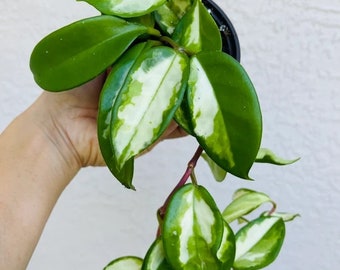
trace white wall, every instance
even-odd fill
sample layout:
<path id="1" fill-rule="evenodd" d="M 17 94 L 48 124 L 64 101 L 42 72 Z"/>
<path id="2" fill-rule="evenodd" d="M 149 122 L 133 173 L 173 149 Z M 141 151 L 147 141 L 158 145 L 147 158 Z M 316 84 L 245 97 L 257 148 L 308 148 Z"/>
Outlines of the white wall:
<path id="1" fill-rule="evenodd" d="M 281 211 L 298 212 L 303 216 L 287 226 L 287 237 L 284 248 L 277 261 L 267 269 L 280 270 L 337 269 L 340 263 L 340 229 L 338 223 L 340 219 L 340 165 L 340 104 L 340 0 L 277 0 L 239 1 L 219 0 L 220 4 L 232 20 L 238 32 L 242 49 L 242 62 L 252 78 L 257 89 L 262 106 L 264 122 L 264 132 L 263 145 L 288 158 L 302 157 L 301 161 L 288 167 L 276 167 L 265 165 L 256 165 L 251 172 L 256 182 L 247 182 L 233 178 L 221 184 L 214 182 L 204 163 L 199 163 L 198 172 L 199 181 L 208 187 L 217 198 L 218 203 L 222 208 L 230 199 L 231 194 L 238 186 L 256 189 L 269 193 L 277 202 Z M 52 215 L 30 264 L 29 270 L 83 269 L 87 270 L 100 269 L 113 258 L 124 255 L 143 255 L 154 237 L 157 224 L 155 212 L 184 170 L 187 161 L 194 151 L 196 143 L 187 138 L 171 142 L 162 143 L 152 153 L 137 160 L 135 182 L 138 192 L 128 191 L 115 181 L 105 168 L 89 168 L 82 170 L 60 199 Z M 11 120 L 34 100 L 41 91 L 34 83 L 28 65 L 31 50 L 38 40 L 51 31 L 75 20 L 98 13 L 84 3 L 70 0 L 46 1 L 2 0 L 0 12 L 0 130 L 4 129 Z"/>

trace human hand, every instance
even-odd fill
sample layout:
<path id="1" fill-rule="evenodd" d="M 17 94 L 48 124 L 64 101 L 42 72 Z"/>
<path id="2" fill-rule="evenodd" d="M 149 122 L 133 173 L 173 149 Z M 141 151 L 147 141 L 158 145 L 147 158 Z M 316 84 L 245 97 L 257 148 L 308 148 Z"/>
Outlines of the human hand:
<path id="1" fill-rule="evenodd" d="M 103 166 L 105 163 L 101 154 L 97 137 L 97 118 L 99 97 L 105 78 L 104 74 L 91 81 L 72 90 L 56 93 L 44 92 L 39 98 L 36 103 L 37 108 L 36 113 L 41 119 L 39 124 L 49 138 L 57 147 L 61 146 L 59 151 L 63 151 L 62 155 L 66 162 L 75 161 L 79 167 L 94 166 Z M 187 134 L 177 125 L 175 121 L 172 121 L 167 129 L 158 141 L 142 153 L 150 151 L 156 144 L 165 139 L 176 138 L 181 137 Z"/>

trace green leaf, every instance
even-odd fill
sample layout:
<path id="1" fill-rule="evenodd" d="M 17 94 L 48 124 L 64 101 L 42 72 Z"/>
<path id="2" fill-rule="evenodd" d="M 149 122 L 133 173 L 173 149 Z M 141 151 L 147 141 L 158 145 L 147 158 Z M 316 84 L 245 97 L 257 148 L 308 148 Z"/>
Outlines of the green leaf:
<path id="1" fill-rule="evenodd" d="M 262 163 L 268 163 L 276 165 L 288 165 L 294 163 L 300 159 L 301 158 L 299 158 L 292 160 L 288 160 L 281 158 L 276 155 L 270 150 L 265 148 L 261 148 L 258 153 L 256 158 L 255 162 Z"/>
<path id="2" fill-rule="evenodd" d="M 249 179 L 248 173 L 254 162 L 260 146 L 262 131 L 262 123 L 260 107 L 255 90 L 246 72 L 239 63 L 230 56 L 222 52 L 202 52 L 191 58 L 190 75 L 188 85 L 188 101 L 195 135 L 199 142 L 211 159 L 215 161 L 220 167 L 234 175 L 242 178 Z"/>
<path id="3" fill-rule="evenodd" d="M 30 61 L 30 67 L 34 75 L 34 78 L 38 85 L 47 90 L 54 91 L 61 91 L 73 88 L 82 84 L 92 79 L 101 73 L 115 61 L 130 45 L 138 36 L 147 32 L 148 28 L 138 24 L 128 23 L 124 20 L 110 16 L 98 16 L 81 20 L 64 27 L 54 32 L 47 36 L 37 44 L 32 53 Z"/>
<path id="4" fill-rule="evenodd" d="M 161 238 L 157 238 L 151 246 L 146 255 L 142 266 L 142 270 L 169 270 L 173 269 L 170 265 L 166 260 L 163 245 L 162 239 Z"/>
<path id="5" fill-rule="evenodd" d="M 236 249 L 235 237 L 233 232 L 228 223 L 224 221 L 224 227 L 222 239 L 220 246 L 217 252 L 217 257 L 222 263 L 222 267 L 221 269 L 225 270 L 231 268 L 234 262 L 235 255 Z"/>
<path id="6" fill-rule="evenodd" d="M 300 217 L 300 214 L 287 213 L 281 212 L 276 212 L 272 213 L 268 212 L 265 212 L 261 215 L 264 216 L 271 216 L 275 217 L 282 218 L 284 222 L 288 222 L 293 221 L 296 217 Z"/>
<path id="7" fill-rule="evenodd" d="M 202 155 L 201 155 L 205 161 L 206 161 L 210 168 L 216 181 L 221 182 L 226 178 L 227 172 L 214 162 L 206 153 L 202 153 Z"/>
<path id="8" fill-rule="evenodd" d="M 154 12 L 156 21 L 159 26 L 162 30 L 163 31 L 169 35 L 170 35 L 174 32 L 175 28 L 179 21 L 191 6 L 192 4 L 192 0 L 169 0 Z"/>
<path id="9" fill-rule="evenodd" d="M 220 31 L 212 17 L 200 0 L 194 0 L 192 7 L 188 11 L 182 18 L 177 25 L 172 36 L 173 40 L 179 44 L 192 53 L 197 53 L 201 51 L 221 51 L 222 47 L 222 43 Z"/>
<path id="10" fill-rule="evenodd" d="M 279 253 L 283 243 L 285 235 L 285 224 L 281 218 L 273 217 L 261 217 L 249 223 L 236 234 L 236 252 L 235 261 L 233 267 L 236 270 L 255 270 L 264 268 L 275 260 Z"/>
<path id="11" fill-rule="evenodd" d="M 111 136 L 113 143 L 114 154 L 119 168 L 123 167 L 126 162 L 146 149 L 160 137 L 167 127 L 172 119 L 175 112 L 182 101 L 188 77 L 188 60 L 185 55 L 168 47 L 162 46 L 158 46 L 145 51 L 137 60 L 125 81 L 120 93 L 115 101 L 112 113 Z"/>
<path id="12" fill-rule="evenodd" d="M 187 184 L 176 192 L 169 203 L 164 220 L 162 233 L 163 243 L 167 261 L 172 265 L 174 269 L 192 269 L 209 270 L 220 269 L 222 263 L 217 256 L 217 252 L 220 250 L 220 258 L 224 258 L 224 247 L 219 250 L 224 229 L 222 217 L 213 199 L 206 189 L 201 186 L 196 186 L 191 184 Z"/>
<path id="13" fill-rule="evenodd" d="M 144 1 L 136 0 L 76 0 L 79 1 L 84 1 L 88 3 L 104 14 L 110 15 L 114 15 L 127 18 L 140 16 L 151 12 L 155 10 L 163 4 L 167 0 L 142 0 Z"/>
<path id="14" fill-rule="evenodd" d="M 141 270 L 142 265 L 143 261 L 142 259 L 137 257 L 131 256 L 125 256 L 127 257 L 122 257 L 115 260 L 109 263 L 104 269 L 105 270 Z"/>
<path id="15" fill-rule="evenodd" d="M 259 207 L 264 203 L 269 202 L 275 205 L 275 203 L 266 194 L 247 189 L 241 189 L 238 193 L 239 195 L 226 207 L 222 214 L 225 221 L 229 223 L 250 213 Z"/>
<path id="16" fill-rule="evenodd" d="M 124 185 L 129 188 L 134 188 L 132 184 L 133 172 L 133 160 L 132 158 L 125 164 L 123 168 L 118 168 L 113 149 L 113 141 L 111 135 L 112 112 L 112 108 L 117 97 L 124 85 L 124 83 L 138 57 L 145 49 L 150 47 L 150 43 L 140 43 L 130 49 L 118 60 L 107 78 L 100 96 L 97 122 L 98 138 L 101 152 L 106 164 L 114 176 Z"/>

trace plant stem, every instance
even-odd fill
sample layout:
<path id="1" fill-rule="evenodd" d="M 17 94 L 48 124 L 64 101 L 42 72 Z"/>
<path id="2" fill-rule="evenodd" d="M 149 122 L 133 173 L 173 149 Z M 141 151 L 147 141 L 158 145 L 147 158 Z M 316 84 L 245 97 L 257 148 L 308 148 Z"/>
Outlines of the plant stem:
<path id="1" fill-rule="evenodd" d="M 159 39 L 160 41 L 168 44 L 174 49 L 186 54 L 186 55 L 190 56 L 194 55 L 194 53 L 190 51 L 183 47 L 182 47 L 172 39 L 170 37 L 166 36 L 161 36 Z"/>
<path id="2" fill-rule="evenodd" d="M 162 207 L 158 210 L 158 214 L 161 219 L 163 219 L 167 208 L 170 201 L 175 192 L 183 186 L 185 185 L 189 177 L 192 176 L 192 178 L 193 184 L 197 185 L 196 177 L 195 177 L 193 172 L 198 160 L 201 155 L 204 149 L 199 146 L 191 159 L 188 163 L 187 168 L 185 172 L 182 177 L 178 183 L 167 198 L 165 202 Z"/>

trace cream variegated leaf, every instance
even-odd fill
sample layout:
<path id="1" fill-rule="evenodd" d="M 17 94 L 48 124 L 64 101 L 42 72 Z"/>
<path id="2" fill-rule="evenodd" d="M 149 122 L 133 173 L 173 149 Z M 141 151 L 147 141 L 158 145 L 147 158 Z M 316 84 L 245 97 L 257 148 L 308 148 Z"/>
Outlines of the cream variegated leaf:
<path id="1" fill-rule="evenodd" d="M 190 73 L 188 84 L 188 102 L 194 134 L 209 157 L 224 170 L 242 178 L 249 179 L 248 173 L 255 160 L 260 144 L 262 132 L 262 121 L 260 108 L 255 90 L 248 76 L 240 64 L 230 56 L 224 53 L 215 51 L 216 52 L 202 52 L 191 58 Z"/>
<path id="2" fill-rule="evenodd" d="M 275 206 L 275 204 L 270 197 L 263 193 L 247 189 L 242 189 L 237 191 L 237 196 L 234 196 L 234 200 L 226 207 L 222 214 L 224 219 L 229 223 L 246 215 L 250 213 L 259 207 L 263 204 L 269 202 Z"/>
<path id="3" fill-rule="evenodd" d="M 285 235 L 285 226 L 284 222 L 281 218 L 268 216 L 270 217 L 260 217 L 247 224 L 236 234 L 236 250 L 235 261 L 233 267 L 236 270 L 246 270 L 250 269 L 255 270 L 264 268 L 276 259 L 281 249 Z"/>
<path id="4" fill-rule="evenodd" d="M 214 20 L 208 11 L 200 0 L 193 0 L 193 3 L 189 10 L 188 10 L 178 23 L 172 35 L 173 40 L 192 53 L 197 53 L 203 51 L 221 51 L 222 47 L 222 41 L 220 32 Z"/>
<path id="5" fill-rule="evenodd" d="M 172 119 L 174 114 L 181 102 L 185 91 L 188 73 L 188 61 L 186 56 L 168 47 L 162 46 L 158 46 L 152 48 L 141 55 L 126 79 L 123 87 L 113 106 L 111 132 L 112 142 L 115 157 L 118 167 L 123 167 L 126 162 L 146 149 L 160 137 L 167 127 Z"/>
<path id="6" fill-rule="evenodd" d="M 163 241 L 166 257 L 170 264 L 176 269 L 193 269 L 212 270 L 219 269 L 223 263 L 219 260 L 217 255 L 222 239 L 224 227 L 222 218 L 218 209 L 210 194 L 203 188 L 203 187 L 189 184 L 177 191 L 171 200 L 166 213 L 163 225 Z M 223 256 L 224 250 L 220 250 L 221 254 L 220 258 L 224 258 Z"/>

